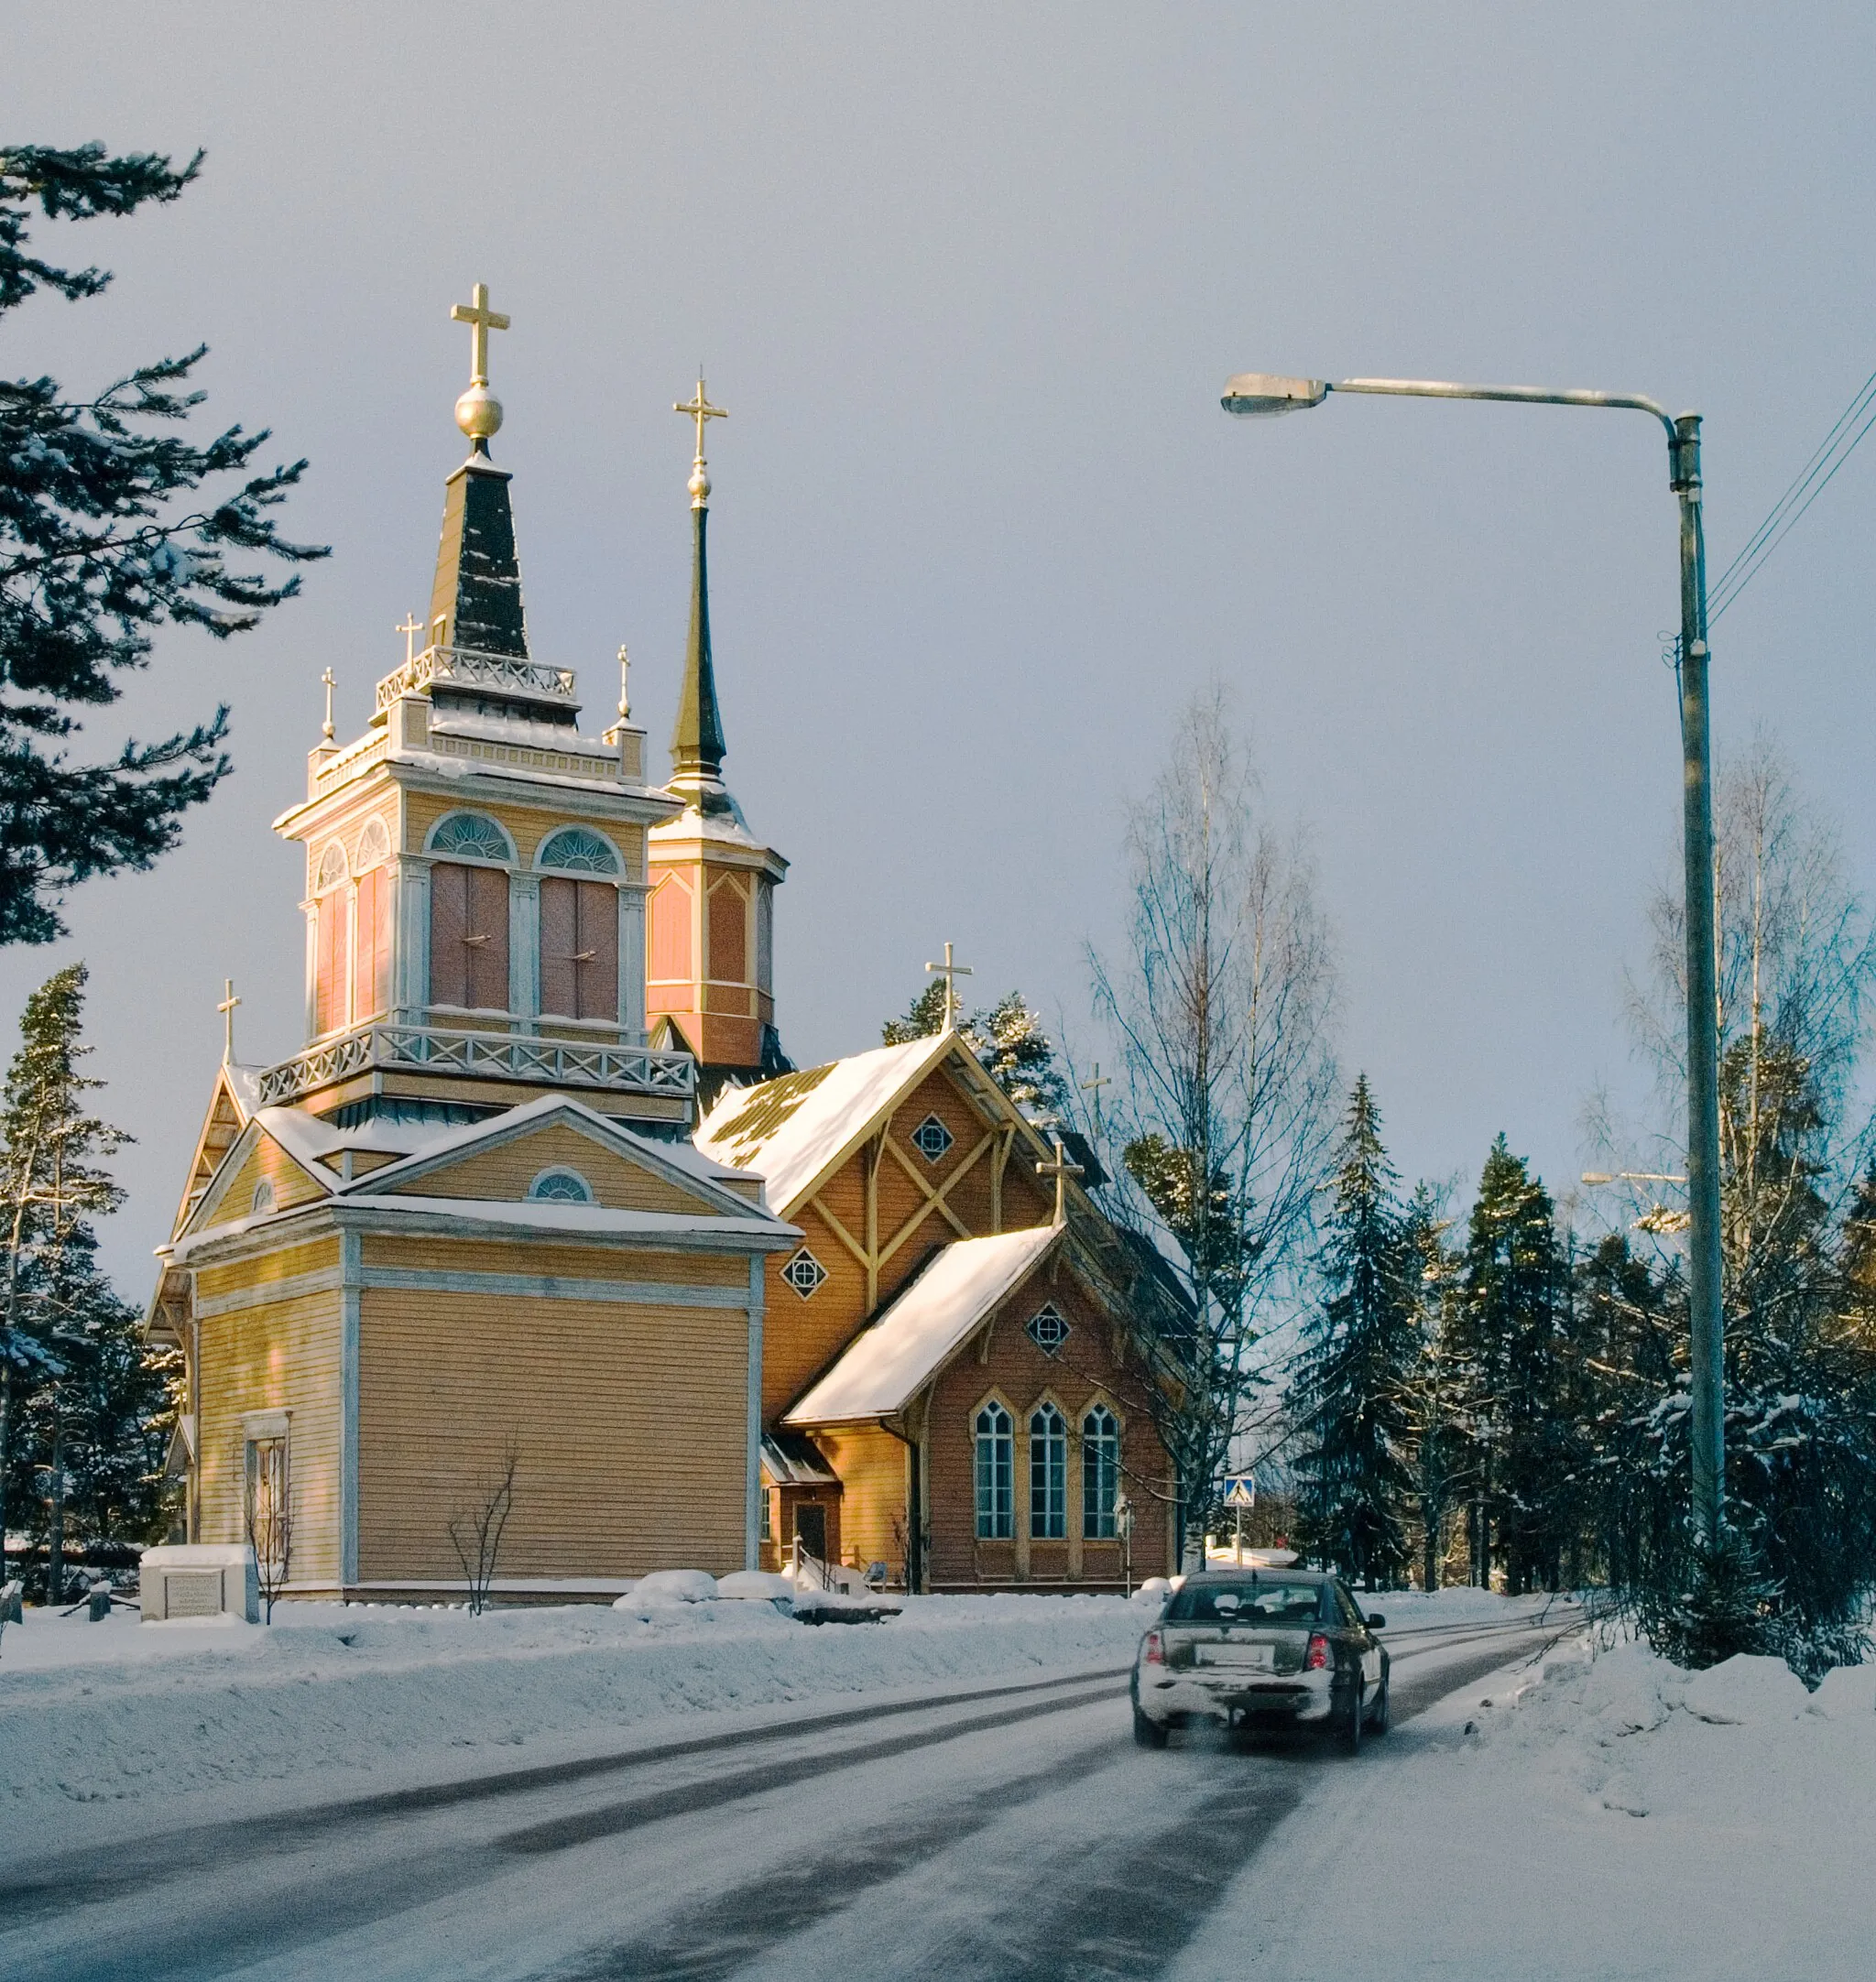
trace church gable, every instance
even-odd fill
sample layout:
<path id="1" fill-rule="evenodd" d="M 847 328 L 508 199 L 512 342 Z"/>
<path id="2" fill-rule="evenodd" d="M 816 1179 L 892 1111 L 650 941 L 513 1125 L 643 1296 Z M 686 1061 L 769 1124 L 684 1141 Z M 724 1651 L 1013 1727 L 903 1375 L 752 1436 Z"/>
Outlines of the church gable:
<path id="1" fill-rule="evenodd" d="M 199 1207 L 220 1167 L 246 1126 L 251 1111 L 243 1091 L 245 1084 L 236 1081 L 236 1070 L 225 1063 L 218 1072 L 211 1105 L 197 1142 L 184 1196 L 172 1226 L 172 1238 L 184 1229 L 192 1213 Z"/>
<path id="2" fill-rule="evenodd" d="M 692 1216 L 724 1215 L 726 1206 L 706 1189 L 689 1190 L 615 1145 L 612 1139 L 562 1118 L 551 1118 L 520 1133 L 507 1134 L 493 1144 L 475 1142 L 450 1160 L 400 1167 L 403 1174 L 376 1187 L 388 1194 L 517 1203 L 535 1198 L 551 1202 L 589 1202 L 604 1208 Z"/>
<path id="3" fill-rule="evenodd" d="M 256 1123 L 250 1123 L 224 1160 L 219 1173 L 197 1209 L 187 1220 L 182 1230 L 190 1235 L 312 1202 L 330 1194 L 326 1186 L 291 1156 L 283 1146 Z"/>

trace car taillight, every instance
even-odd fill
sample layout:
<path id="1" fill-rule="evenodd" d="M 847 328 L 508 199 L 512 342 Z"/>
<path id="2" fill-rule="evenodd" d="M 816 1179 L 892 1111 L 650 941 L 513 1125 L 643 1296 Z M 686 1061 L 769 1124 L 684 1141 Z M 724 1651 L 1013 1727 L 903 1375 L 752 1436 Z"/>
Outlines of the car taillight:
<path id="1" fill-rule="evenodd" d="M 1148 1633 L 1143 1642 L 1142 1663 L 1156 1663 L 1163 1665 L 1166 1661 L 1163 1640 L 1158 1630 Z"/>
<path id="2" fill-rule="evenodd" d="M 1331 1664 L 1328 1639 L 1320 1633 L 1310 1636 L 1304 1661 L 1304 1671 L 1323 1670 Z"/>

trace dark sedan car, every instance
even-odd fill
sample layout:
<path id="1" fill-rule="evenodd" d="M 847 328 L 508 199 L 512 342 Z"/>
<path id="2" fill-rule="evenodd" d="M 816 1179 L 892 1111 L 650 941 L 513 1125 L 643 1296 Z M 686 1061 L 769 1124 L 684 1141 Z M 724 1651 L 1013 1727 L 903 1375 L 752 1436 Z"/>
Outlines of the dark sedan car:
<path id="1" fill-rule="evenodd" d="M 1373 1633 L 1384 1626 L 1384 1617 L 1363 1614 L 1347 1587 L 1333 1575 L 1293 1568 L 1202 1573 L 1186 1578 L 1141 1641 L 1131 1681 L 1135 1737 L 1142 1746 L 1164 1748 L 1170 1729 L 1203 1720 L 1232 1726 L 1314 1726 L 1335 1732 L 1350 1753 L 1358 1751 L 1365 1733 L 1385 1734 L 1389 1724 L 1389 1654 Z"/>

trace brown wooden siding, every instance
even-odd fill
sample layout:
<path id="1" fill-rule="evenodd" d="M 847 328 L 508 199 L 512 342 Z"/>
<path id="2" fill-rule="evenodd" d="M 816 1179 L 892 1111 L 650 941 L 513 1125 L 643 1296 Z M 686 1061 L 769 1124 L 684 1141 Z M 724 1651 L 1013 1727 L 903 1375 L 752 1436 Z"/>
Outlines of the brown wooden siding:
<path id="1" fill-rule="evenodd" d="M 720 1574 L 743 1564 L 747 1321 L 743 1310 L 665 1310 L 542 1299 L 505 1300 L 366 1289 L 362 1298 L 360 1392 L 360 1577 L 367 1582 L 460 1577 L 448 1521 L 478 1501 L 511 1438 L 518 1457 L 515 1506 L 499 1563 L 510 1576 L 628 1576 L 660 1567 L 697 1566 Z"/>

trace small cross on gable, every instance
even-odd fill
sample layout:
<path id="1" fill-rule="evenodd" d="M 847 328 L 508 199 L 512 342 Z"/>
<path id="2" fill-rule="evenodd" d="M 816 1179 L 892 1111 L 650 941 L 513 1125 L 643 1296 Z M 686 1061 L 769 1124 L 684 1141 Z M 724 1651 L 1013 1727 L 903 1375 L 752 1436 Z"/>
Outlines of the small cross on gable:
<path id="1" fill-rule="evenodd" d="M 954 1029 L 961 1006 L 956 995 L 955 980 L 958 976 L 974 975 L 973 967 L 955 964 L 954 957 L 954 944 L 947 941 L 943 946 L 943 964 L 927 963 L 925 969 L 928 974 L 942 976 L 945 986 L 943 1030 L 949 1031 Z"/>
<path id="2" fill-rule="evenodd" d="M 224 1065 L 233 1062 L 233 1037 L 234 1011 L 244 1002 L 234 994 L 232 979 L 225 979 L 224 984 L 224 997 L 215 1007 L 224 1018 Z"/>
<path id="3" fill-rule="evenodd" d="M 1035 1166 L 1038 1176 L 1054 1178 L 1055 1191 L 1054 1224 L 1059 1226 L 1066 1224 L 1066 1204 L 1065 1189 L 1068 1177 L 1079 1178 L 1085 1174 L 1084 1167 L 1069 1161 L 1062 1137 L 1058 1131 L 1053 1138 L 1054 1156 L 1052 1162 L 1038 1162 Z"/>

